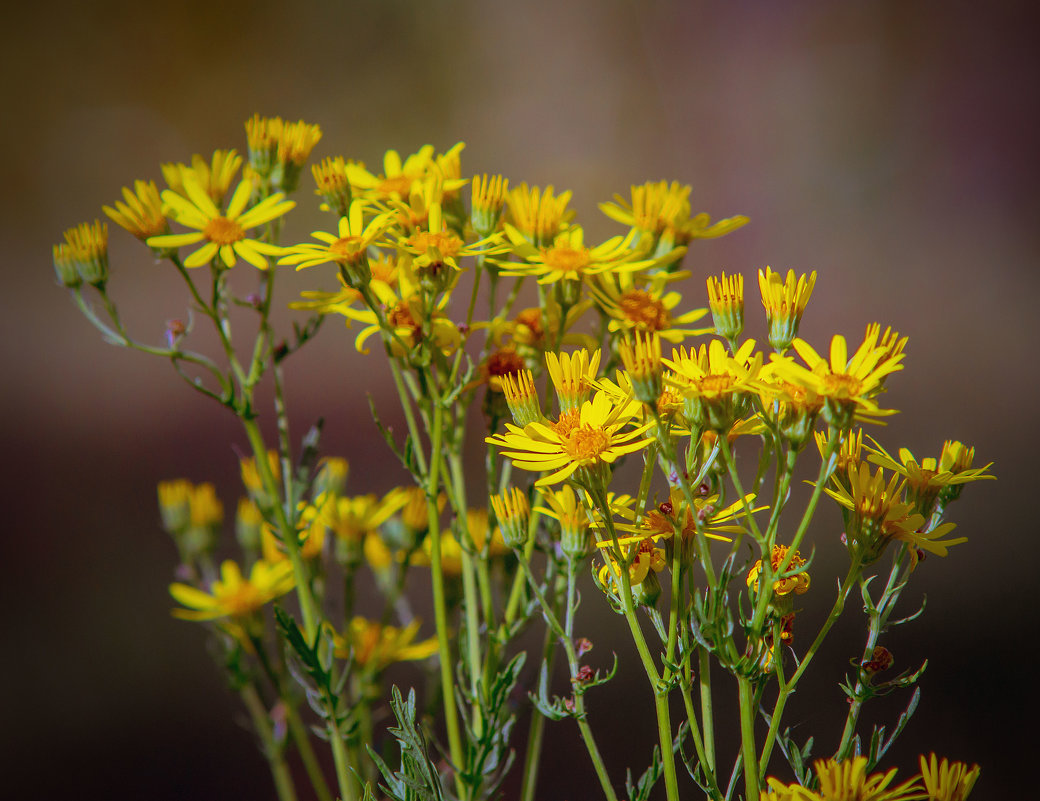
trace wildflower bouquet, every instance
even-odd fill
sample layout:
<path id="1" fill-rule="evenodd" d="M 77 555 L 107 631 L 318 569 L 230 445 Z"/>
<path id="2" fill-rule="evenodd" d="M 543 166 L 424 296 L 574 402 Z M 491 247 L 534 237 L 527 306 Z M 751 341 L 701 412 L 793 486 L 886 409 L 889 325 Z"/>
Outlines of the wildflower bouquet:
<path id="1" fill-rule="evenodd" d="M 230 149 L 161 168 L 166 188 L 140 180 L 104 213 L 183 278 L 190 307 L 187 323 L 173 321 L 160 344 L 146 344 L 125 328 L 110 289 L 106 225 L 98 221 L 71 229 L 54 249 L 54 269 L 78 307 L 109 343 L 166 359 L 189 386 L 239 418 L 248 446 L 231 543 L 222 539 L 223 507 L 211 484 L 176 479 L 158 486 L 160 516 L 179 553 L 173 615 L 202 624 L 250 718 L 280 798 L 482 799 L 495 797 L 511 770 L 524 800 L 536 798 L 544 727 L 559 720 L 576 729 L 604 799 L 690 798 L 694 784 L 709 799 L 964 799 L 977 779 L 979 767 L 922 755 L 920 774 L 897 785 L 894 770 L 875 772 L 917 707 L 919 689 L 893 726 L 862 730 L 862 709 L 872 698 L 915 686 L 925 666 L 890 675 L 895 658 L 882 643 L 885 632 L 920 615 L 896 616 L 896 606 L 926 556 L 944 556 L 960 542 L 946 513 L 967 483 L 993 478 L 988 467 L 973 467 L 974 449 L 954 440 L 920 461 L 905 448 L 889 451 L 862 429 L 894 413 L 882 400 L 888 380 L 902 369 L 908 339 L 875 323 L 853 341 L 836 334 L 821 352 L 797 334 L 818 276 L 758 271 L 770 352 L 744 336 L 744 276 L 707 276 L 707 308 L 690 308 L 680 291 L 693 292 L 683 260 L 694 241 L 727 235 L 748 221 L 693 213 L 688 185 L 650 182 L 599 206 L 622 230 L 604 243 L 588 243 L 563 193 L 485 175 L 463 179 L 460 144 L 439 155 L 430 145 L 403 159 L 391 149 L 377 170 L 337 156 L 310 167 L 328 226 L 300 244 L 281 243 L 282 224 L 320 131 L 318 126 L 256 116 L 247 123 L 248 158 Z M 329 316 L 345 319 L 357 349 L 384 364 L 397 390 L 407 433 L 401 436 L 370 411 L 387 445 L 410 479 L 379 494 L 350 495 L 348 459 L 321 453 L 320 425 L 294 440 L 285 403 L 283 364 L 313 339 Z M 594 666 L 579 621 L 579 582 L 599 588 L 582 612 L 617 614 L 619 638 L 631 637 L 656 718 L 657 742 L 630 747 L 642 765 L 607 765 L 597 744 L 596 687 L 612 680 L 617 667 Z M 849 707 L 842 730 L 795 740 L 784 710 L 855 590 L 867 624 L 863 646 L 841 686 Z M 276 275 L 290 267 L 325 276 L 288 305 L 304 314 L 288 334 L 274 330 Z M 719 746 L 716 699 L 724 693 L 738 699 L 740 743 L 734 754 Z M 417 661 L 431 679 L 422 695 L 385 685 L 389 665 Z M 811 569 L 815 550 L 845 551 L 848 565 L 836 586 Z M 819 505 L 833 502 L 843 517 L 843 536 L 816 538 L 811 525 Z M 464 462 L 465 443 L 476 435 L 487 446 L 481 482 Z M 791 503 L 799 463 L 816 473 L 804 508 Z M 432 637 L 413 611 L 419 586 L 432 592 Z M 809 602 L 830 610 L 817 630 L 802 632 L 798 614 Z M 216 352 L 196 348 L 195 325 L 212 326 Z M 534 710 L 526 737 L 515 737 L 516 722 L 527 701 Z M 273 387 L 274 409 L 259 408 L 256 389 L 266 380 Z M 541 648 L 521 647 L 521 634 L 541 631 Z M 286 756 L 295 750 L 305 775 L 293 775 Z M 557 682 L 553 666 L 562 659 L 568 680 Z M 391 741 L 378 723 L 389 712 Z"/>

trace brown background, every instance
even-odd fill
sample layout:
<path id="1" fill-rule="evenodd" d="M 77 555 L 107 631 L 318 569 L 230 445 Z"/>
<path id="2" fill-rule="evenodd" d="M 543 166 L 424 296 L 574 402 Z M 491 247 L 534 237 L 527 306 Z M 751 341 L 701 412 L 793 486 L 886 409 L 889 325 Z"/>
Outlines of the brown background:
<path id="1" fill-rule="evenodd" d="M 790 267 L 821 272 L 802 333 L 819 343 L 834 330 L 855 337 L 875 318 L 911 336 L 906 371 L 891 380 L 888 401 L 903 411 L 882 434 L 887 444 L 935 454 L 946 436 L 977 444 L 980 461 L 994 461 L 1001 480 L 971 487 L 952 515 L 970 540 L 944 560 L 928 559 L 905 598 L 929 597 L 926 616 L 888 640 L 902 668 L 930 658 L 920 709 L 895 757 L 909 771 L 916 753 L 931 750 L 984 765 L 976 799 L 1020 797 L 1032 766 L 1035 665 L 1037 382 L 1037 120 L 1035 17 L 1008 3 L 623 3 L 185 2 L 152 6 L 112 1 L 62 8 L 40 3 L 8 12 L 0 54 L 3 82 L 1 251 L 4 255 L 2 440 L 6 480 L 0 601 L 5 612 L 0 668 L 3 783 L 11 798 L 274 798 L 265 770 L 193 627 L 169 618 L 166 588 L 175 554 L 159 530 L 153 498 L 156 480 L 179 475 L 217 482 L 231 507 L 242 438 L 229 414 L 184 389 L 167 365 L 104 345 L 55 284 L 48 251 L 66 227 L 95 216 L 134 178 L 159 178 L 158 163 L 244 143 L 242 122 L 255 111 L 318 122 L 326 133 L 315 155 L 343 155 L 378 164 L 384 149 L 467 141 L 463 169 L 573 189 L 579 217 L 595 239 L 616 231 L 594 204 L 649 178 L 691 182 L 694 206 L 718 216 L 747 213 L 753 224 L 725 239 L 696 246 L 687 263 L 696 273 Z M 327 446 L 355 463 L 355 492 L 382 490 L 401 477 L 369 454 L 381 451 L 358 387 L 392 405 L 383 365 L 357 356 L 335 323 L 289 367 L 290 406 L 297 435 L 320 414 L 327 418 Z M 153 340 L 186 306 L 175 279 L 120 232 L 113 235 L 113 289 L 130 328 Z M 650 695 L 630 659 L 621 678 L 589 701 L 615 761 L 642 770 L 652 740 Z M 832 749 L 843 701 L 835 685 L 859 638 L 854 612 L 819 662 L 819 682 L 801 691 L 790 720 Z M 542 799 L 594 796 L 592 775 L 572 724 L 550 726 Z M 602 665 L 626 638 L 595 595 L 584 606 Z M 828 551 L 814 574 L 814 602 L 826 605 L 841 558 Z M 296 216 L 288 234 L 303 239 L 316 212 Z M 838 517 L 831 509 L 821 515 L 819 542 L 832 535 Z M 685 290 L 701 306 L 700 277 Z M 898 712 L 895 702 L 878 708 L 890 721 Z"/>

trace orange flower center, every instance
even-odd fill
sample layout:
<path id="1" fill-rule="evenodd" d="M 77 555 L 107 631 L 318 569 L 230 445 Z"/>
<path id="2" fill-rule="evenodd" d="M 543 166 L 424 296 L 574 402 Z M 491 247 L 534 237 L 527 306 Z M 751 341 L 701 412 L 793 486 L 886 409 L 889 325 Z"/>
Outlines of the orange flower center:
<path id="1" fill-rule="evenodd" d="M 406 175 L 402 174 L 391 178 L 385 178 L 377 184 L 376 191 L 385 195 L 396 194 L 402 197 L 407 196 L 411 187 L 412 179 Z"/>
<path id="2" fill-rule="evenodd" d="M 646 290 L 629 290 L 622 295 L 619 302 L 620 309 L 627 319 L 638 327 L 648 331 L 659 331 L 667 329 L 671 322 L 670 314 L 662 302 L 654 298 Z"/>
<path id="3" fill-rule="evenodd" d="M 734 377 L 729 374 L 709 374 L 700 379 L 697 383 L 697 385 L 701 393 L 711 395 L 719 395 L 724 394 L 732 390 L 734 382 Z"/>
<path id="4" fill-rule="evenodd" d="M 595 459 L 610 446 L 610 436 L 601 428 L 584 425 L 573 430 L 564 443 L 564 449 L 571 458 L 576 461 L 583 461 Z"/>
<path id="5" fill-rule="evenodd" d="M 436 232 L 424 232 L 420 231 L 409 238 L 409 244 L 417 251 L 424 253 L 432 248 L 439 252 L 443 258 L 454 257 L 462 246 L 462 241 L 454 234 L 448 231 Z"/>
<path id="6" fill-rule="evenodd" d="M 590 263 L 590 254 L 587 248 L 578 249 L 563 245 L 565 246 L 554 246 L 546 251 L 544 257 L 545 265 L 565 273 L 580 274 Z"/>
<path id="7" fill-rule="evenodd" d="M 387 312 L 387 320 L 390 325 L 394 327 L 407 327 L 417 331 L 421 326 L 413 319 L 411 312 L 406 303 L 402 302 L 397 304 Z"/>
<path id="8" fill-rule="evenodd" d="M 252 584 L 246 581 L 233 588 L 228 588 L 215 592 L 215 596 L 223 609 L 231 616 L 237 617 L 248 615 L 263 606 L 264 600 L 258 589 Z"/>
<path id="9" fill-rule="evenodd" d="M 346 236 L 338 239 L 328 246 L 328 252 L 335 257 L 338 261 L 356 260 L 361 254 L 360 244 L 361 238 L 356 236 Z"/>
<path id="10" fill-rule="evenodd" d="M 859 379 L 852 375 L 844 373 L 831 373 L 823 377 L 825 394 L 831 397 L 840 398 L 854 398 L 862 395 L 862 383 Z"/>
<path id="11" fill-rule="evenodd" d="M 574 409 L 561 415 L 559 419 L 552 427 L 555 433 L 559 435 L 561 439 L 566 439 L 580 424 L 580 414 L 578 410 Z"/>
<path id="12" fill-rule="evenodd" d="M 204 236 L 212 242 L 222 246 L 231 245 L 245 238 L 245 230 L 235 221 L 218 215 L 209 221 L 203 231 Z"/>

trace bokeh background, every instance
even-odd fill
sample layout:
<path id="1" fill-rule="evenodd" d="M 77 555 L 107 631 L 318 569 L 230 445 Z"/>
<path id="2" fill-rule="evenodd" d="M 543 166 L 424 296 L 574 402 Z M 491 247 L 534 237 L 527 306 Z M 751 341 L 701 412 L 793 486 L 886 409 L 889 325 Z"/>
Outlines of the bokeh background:
<path id="1" fill-rule="evenodd" d="M 993 461 L 1000 480 L 971 486 L 951 514 L 971 541 L 918 570 L 905 603 L 928 596 L 926 616 L 888 640 L 902 668 L 930 659 L 919 711 L 892 755 L 905 772 L 928 750 L 984 766 L 975 799 L 1025 798 L 1035 770 L 1037 534 L 1038 161 L 1037 16 L 1030 4 L 925 2 L 831 3 L 533 2 L 185 2 L 149 5 L 112 0 L 77 4 L 20 4 L 6 11 L 2 39 L 2 246 L 0 439 L 5 475 L 0 594 L 5 621 L 0 649 L 0 747 L 5 798 L 274 799 L 266 771 L 193 626 L 170 619 L 167 591 L 175 553 L 158 528 L 154 483 L 176 475 L 217 482 L 231 508 L 243 439 L 230 414 L 186 390 L 166 364 L 104 345 L 54 282 L 49 249 L 65 228 L 95 216 L 136 178 L 160 178 L 157 164 L 244 143 L 243 121 L 255 112 L 320 123 L 326 133 L 314 156 L 342 155 L 378 165 L 384 149 L 465 143 L 463 169 L 567 188 L 591 239 L 616 231 L 595 204 L 644 180 L 666 178 L 692 184 L 695 210 L 751 216 L 752 224 L 723 240 L 697 244 L 686 261 L 698 276 L 724 269 L 751 276 L 764 265 L 821 272 L 802 334 L 819 343 L 835 331 L 855 337 L 875 318 L 910 336 L 907 370 L 890 380 L 890 404 L 903 411 L 882 434 L 887 444 L 933 454 L 949 436 L 976 444 L 980 462 Z M 289 366 L 290 407 L 296 434 L 324 415 L 328 450 L 352 458 L 355 492 L 379 491 L 401 478 L 384 461 L 359 388 L 393 405 L 383 365 L 356 357 L 347 334 L 333 323 Z M 130 328 L 153 340 L 187 306 L 174 278 L 118 230 L 112 233 L 113 289 Z M 653 739 L 650 695 L 633 664 L 589 701 L 616 763 L 643 769 Z M 843 701 L 835 684 L 860 639 L 854 612 L 817 664 L 831 666 L 800 694 L 791 722 L 830 749 L 838 740 Z M 571 723 L 550 724 L 541 798 L 593 797 L 594 780 Z M 603 661 L 627 639 L 594 595 L 583 607 Z M 842 566 L 821 556 L 812 595 L 826 596 Z M 289 229 L 302 239 L 312 229 L 307 211 Z M 831 536 L 839 518 L 821 515 L 820 536 Z M 905 696 L 877 708 L 891 722 Z M 703 306 L 700 276 L 685 291 Z"/>

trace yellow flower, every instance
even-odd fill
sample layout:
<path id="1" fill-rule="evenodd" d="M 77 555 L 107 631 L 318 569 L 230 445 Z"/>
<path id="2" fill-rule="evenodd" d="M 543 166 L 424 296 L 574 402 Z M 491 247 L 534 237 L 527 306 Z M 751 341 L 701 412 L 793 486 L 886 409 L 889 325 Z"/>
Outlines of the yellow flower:
<path id="1" fill-rule="evenodd" d="M 706 537 L 720 541 L 731 542 L 730 538 L 716 532 L 740 533 L 744 531 L 744 527 L 735 522 L 744 515 L 744 501 L 738 500 L 721 510 L 715 506 L 719 499 L 718 494 L 704 497 L 694 496 L 694 508 L 690 508 L 680 488 L 672 487 L 669 491 L 669 499 L 643 515 L 636 525 L 619 524 L 620 529 L 633 532 L 633 536 L 621 538 L 619 542 L 624 545 L 650 536 L 656 540 L 673 538 L 677 531 L 682 541 L 692 541 L 699 532 Z M 619 514 L 632 520 L 636 514 L 627 509 L 620 509 Z M 748 494 L 745 499 L 750 506 L 755 498 L 755 494 Z M 600 549 L 611 545 L 610 540 L 597 543 Z M 753 507 L 751 511 L 756 512 L 768 507 Z"/>
<path id="2" fill-rule="evenodd" d="M 338 313 L 344 315 L 344 311 L 363 299 L 360 291 L 348 285 L 341 271 L 336 274 L 340 287 L 338 291 L 328 292 L 317 290 L 301 290 L 301 299 L 290 303 L 288 308 L 300 310 L 310 310 L 321 314 Z M 398 283 L 398 269 L 396 261 L 383 257 L 368 261 L 368 270 L 371 276 L 369 281 L 370 285 L 383 284 L 392 292 Z M 351 324 L 351 319 L 348 315 L 346 322 L 348 328 Z"/>
<path id="3" fill-rule="evenodd" d="M 707 280 L 707 290 L 716 332 L 720 335 L 732 341 L 744 330 L 744 283 L 743 276 L 739 274 L 727 277 L 724 271 L 720 277 L 710 276 Z"/>
<path id="4" fill-rule="evenodd" d="M 816 279 L 815 270 L 807 279 L 804 274 L 796 278 L 794 271 L 789 269 L 785 280 L 768 266 L 765 271 L 759 270 L 759 286 L 769 328 L 769 341 L 774 350 L 781 354 L 785 352 L 796 336 L 802 315 L 810 298 Z"/>
<path id="5" fill-rule="evenodd" d="M 650 574 L 662 571 L 666 566 L 665 551 L 655 546 L 652 538 L 648 537 L 624 546 L 626 560 L 631 559 L 628 569 L 630 583 L 633 587 L 642 584 Z M 600 567 L 597 577 L 601 585 L 609 588 L 615 595 L 619 593 L 618 578 L 621 566 L 612 554 L 605 553 L 606 563 Z"/>
<path id="6" fill-rule="evenodd" d="M 536 276 L 539 284 L 554 284 L 560 281 L 588 281 L 591 277 L 607 273 L 632 272 L 643 269 L 655 263 L 653 259 L 641 259 L 631 250 L 632 234 L 625 237 L 616 236 L 593 248 L 586 247 L 584 243 L 584 233 L 581 226 L 572 226 L 554 237 L 551 246 L 535 248 L 521 231 L 506 223 L 505 230 L 512 244 L 512 249 L 524 262 L 498 262 L 502 268 L 501 274 L 508 276 Z"/>
<path id="7" fill-rule="evenodd" d="M 162 199 L 178 223 L 198 231 L 189 233 L 154 236 L 147 240 L 148 246 L 160 248 L 176 248 L 202 242 L 206 244 L 184 259 L 184 266 L 189 268 L 198 267 L 218 257 L 226 268 L 232 268 L 239 257 L 258 268 L 266 270 L 269 265 L 264 255 L 279 255 L 285 251 L 277 246 L 247 237 L 247 230 L 269 222 L 279 217 L 295 206 L 294 201 L 284 201 L 281 193 L 273 194 L 247 210 L 246 206 L 252 191 L 252 182 L 247 180 L 240 182 L 223 214 L 191 172 L 184 174 L 184 188 L 187 198 L 167 189 L 162 194 Z"/>
<path id="8" fill-rule="evenodd" d="M 352 196 L 351 187 L 347 167 L 348 162 L 341 156 L 327 158 L 311 167 L 312 174 L 316 185 L 315 193 L 324 198 L 326 205 L 321 206 L 322 210 L 333 210 L 340 216 L 347 216 Z"/>
<path id="9" fill-rule="evenodd" d="M 748 218 L 740 215 L 720 220 L 712 226 L 708 214 L 700 213 L 692 217 L 689 197 L 692 187 L 675 182 L 659 181 L 631 187 L 631 202 L 618 195 L 614 195 L 614 202 L 600 203 L 599 208 L 604 214 L 616 221 L 635 229 L 652 240 L 651 248 L 656 245 L 658 251 L 684 245 L 694 238 L 714 238 L 730 233 L 748 222 Z"/>
<path id="10" fill-rule="evenodd" d="M 275 500 L 267 497 L 259 469 L 254 457 L 245 457 L 240 460 L 240 473 L 243 484 L 253 499 L 260 505 L 266 507 L 271 505 Z M 277 451 L 269 450 L 266 455 L 269 468 L 276 485 L 280 479 L 281 471 L 280 457 Z"/>
<path id="11" fill-rule="evenodd" d="M 124 201 L 115 201 L 115 208 L 103 205 L 103 212 L 113 221 L 141 240 L 168 232 L 169 226 L 163 210 L 159 192 L 155 182 L 136 180 L 133 191 L 126 187 L 122 189 Z"/>
<path id="12" fill-rule="evenodd" d="M 620 419 L 625 406 L 615 406 L 604 392 L 597 392 L 591 401 L 584 402 L 580 408 L 563 414 L 557 423 L 534 422 L 522 429 L 507 423 L 507 433 L 486 438 L 485 442 L 503 449 L 503 455 L 510 457 L 517 468 L 552 473 L 537 480 L 536 486 L 544 486 L 564 481 L 580 469 L 579 480 L 588 481 L 596 480 L 621 456 L 641 449 L 651 442 L 648 438 L 638 439 L 650 427 L 649 423 L 625 432 L 620 431 L 625 421 Z"/>
<path id="13" fill-rule="evenodd" d="M 170 592 L 174 599 L 188 608 L 172 610 L 175 617 L 188 620 L 211 620 L 227 617 L 238 618 L 247 616 L 257 611 L 266 603 L 290 591 L 295 585 L 291 564 L 287 561 L 272 565 L 264 561 L 257 561 L 253 566 L 248 579 L 244 579 L 238 565 L 234 561 L 226 560 L 221 564 L 221 578 L 213 582 L 209 593 L 182 583 L 170 584 Z"/>
<path id="14" fill-rule="evenodd" d="M 395 662 L 422 660 L 437 652 L 437 638 L 414 642 L 420 626 L 419 620 L 414 620 L 403 629 L 354 616 L 346 632 L 334 635 L 335 655 L 340 658 L 353 658 L 355 663 L 372 672 L 379 672 Z"/>
<path id="15" fill-rule="evenodd" d="M 559 355 L 551 352 L 545 354 L 547 370 L 555 389 L 561 414 L 580 408 L 583 403 L 588 400 L 594 386 L 602 353 L 597 349 L 590 355 L 586 349 L 580 349 L 571 354 L 562 351 Z"/>
<path id="16" fill-rule="evenodd" d="M 689 337 L 711 333 L 713 328 L 693 328 L 687 327 L 708 314 L 708 308 L 696 308 L 678 315 L 672 313 L 683 298 L 678 291 L 665 291 L 667 283 L 674 278 L 674 274 L 658 273 L 645 285 L 635 283 L 630 275 L 622 274 L 615 280 L 602 280 L 590 287 L 590 293 L 599 308 L 610 318 L 608 329 L 612 332 L 630 333 L 635 332 L 656 333 L 663 339 L 672 343 L 678 343 Z"/>
<path id="17" fill-rule="evenodd" d="M 404 506 L 408 499 L 407 494 L 399 488 L 390 491 L 380 499 L 374 493 L 362 496 L 334 498 L 320 508 L 320 518 L 340 539 L 358 544 L 365 535 L 376 531 L 383 523 Z"/>
<path id="18" fill-rule="evenodd" d="M 64 232 L 65 244 L 55 247 L 55 264 L 59 277 L 65 286 L 77 286 L 80 279 L 96 287 L 101 287 L 107 282 L 109 265 L 108 254 L 108 225 L 96 220 L 92 223 L 83 223 Z M 73 277 L 73 268 L 78 278 Z"/>
<path id="19" fill-rule="evenodd" d="M 485 174 L 481 176 L 476 176 L 472 179 L 471 202 L 471 220 L 474 230 L 481 236 L 488 236 L 497 229 L 508 191 L 508 180 L 499 175 L 489 176 Z"/>
<path id="20" fill-rule="evenodd" d="M 977 764 L 970 768 L 964 763 L 956 762 L 950 763 L 945 757 L 939 763 L 933 752 L 928 759 L 921 755 L 920 762 L 922 778 L 928 801 L 966 801 L 979 776 L 980 768 Z"/>
<path id="21" fill-rule="evenodd" d="M 356 289 L 359 283 L 367 283 L 372 277 L 368 265 L 368 249 L 385 230 L 390 221 L 389 214 L 375 215 L 366 225 L 364 219 L 366 203 L 355 199 L 351 204 L 347 215 L 340 218 L 336 235 L 320 231 L 312 232 L 311 236 L 325 244 L 304 243 L 284 249 L 278 263 L 296 265 L 296 271 L 327 263 L 334 263 L 339 266 L 348 284 Z"/>
<path id="22" fill-rule="evenodd" d="M 258 113 L 245 123 L 249 154 L 250 166 L 262 180 L 269 181 L 287 193 L 296 189 L 302 167 L 322 135 L 320 126 L 302 121 L 287 122 L 278 117 L 261 117 Z"/>
<path id="23" fill-rule="evenodd" d="M 898 461 L 878 443 L 871 438 L 875 448 L 867 447 L 870 452 L 869 461 L 904 476 L 908 499 L 915 511 L 927 517 L 931 515 L 936 501 L 944 490 L 973 481 L 985 479 L 995 479 L 995 476 L 985 473 L 991 464 L 981 468 L 964 470 L 956 472 L 939 469 L 939 463 L 942 458 L 928 457 L 919 462 L 907 448 L 898 449 Z"/>
<path id="24" fill-rule="evenodd" d="M 867 776 L 867 757 L 855 757 L 841 762 L 831 759 L 814 761 L 814 766 L 819 782 L 819 791 L 812 791 L 795 784 L 786 785 L 771 776 L 767 779 L 769 790 L 762 793 L 762 798 L 771 801 L 909 801 L 922 798 L 917 778 L 890 788 L 897 772 L 896 768 Z"/>
<path id="25" fill-rule="evenodd" d="M 852 512 L 847 533 L 850 548 L 860 548 L 865 564 L 870 564 L 879 558 L 890 541 L 897 540 L 907 543 L 912 567 L 916 567 L 919 557 L 918 548 L 945 557 L 950 546 L 966 542 L 967 538 L 941 539 L 956 527 L 951 523 L 944 523 L 928 531 L 924 530 L 927 521 L 922 515 L 913 511 L 913 505 L 902 500 L 903 485 L 898 474 L 893 475 L 886 485 L 883 469 L 879 467 L 875 475 L 871 476 L 869 466 L 862 462 L 857 469 L 851 466 L 848 470 L 848 488 L 835 480 L 836 490 L 828 489 L 824 490 L 840 504 Z"/>
<path id="26" fill-rule="evenodd" d="M 163 176 L 170 190 L 182 196 L 190 198 L 186 184 L 189 179 L 197 183 L 213 204 L 221 204 L 242 162 L 242 158 L 233 150 L 215 150 L 209 164 L 198 154 L 193 154 L 191 166 L 181 163 L 166 163 L 161 165 Z"/>
<path id="27" fill-rule="evenodd" d="M 822 358 L 805 340 L 795 339 L 792 344 L 808 367 L 804 367 L 786 357 L 771 353 L 771 373 L 786 381 L 811 389 L 824 399 L 823 417 L 830 425 L 843 430 L 850 428 L 854 420 L 865 422 L 896 413 L 895 410 L 882 410 L 873 399 L 883 388 L 884 381 L 888 375 L 902 369 L 903 353 L 891 354 L 890 348 L 878 345 L 878 330 L 868 327 L 867 335 L 854 354 L 849 358 L 845 337 L 837 334 L 832 338 L 829 360 Z"/>
<path id="28" fill-rule="evenodd" d="M 526 240 L 536 247 L 549 245 L 573 216 L 573 212 L 567 210 L 567 206 L 572 194 L 570 190 L 554 196 L 554 186 L 548 185 L 543 192 L 538 186 L 529 187 L 525 182 L 509 191 L 506 199 L 511 224 Z"/>
<path id="29" fill-rule="evenodd" d="M 556 491 L 541 491 L 548 507 L 536 507 L 537 512 L 558 521 L 560 529 L 560 547 L 565 556 L 572 559 L 582 559 L 589 554 L 591 545 L 590 522 L 589 514 L 570 485 L 565 485 Z"/>
<path id="30" fill-rule="evenodd" d="M 673 384 L 685 397 L 685 415 L 691 424 L 708 428 L 715 431 L 728 431 L 735 421 L 744 414 L 749 404 L 751 394 L 757 392 L 761 385 L 759 378 L 762 362 L 762 353 L 751 354 L 755 346 L 755 340 L 746 340 L 734 355 L 730 356 L 722 342 L 714 338 L 707 347 L 702 345 L 699 351 L 673 350 L 672 358 L 663 360 L 674 372 Z"/>
<path id="31" fill-rule="evenodd" d="M 776 596 L 786 596 L 793 592 L 799 596 L 808 591 L 810 584 L 810 577 L 808 572 L 802 572 L 795 575 L 777 579 L 773 582 L 773 591 Z M 779 545 L 773 545 L 770 559 L 774 576 L 789 552 L 787 546 Z M 746 583 L 748 587 L 756 592 L 759 590 L 759 576 L 762 571 L 762 560 L 758 559 L 748 572 Z M 796 550 L 788 565 L 786 572 L 793 571 L 805 566 L 806 562 Z"/>
<path id="32" fill-rule="evenodd" d="M 408 155 L 403 161 L 396 150 L 386 150 L 383 161 L 384 172 L 379 175 L 371 173 L 361 164 L 347 164 L 346 167 L 354 194 L 374 200 L 380 201 L 409 198 L 414 183 L 423 182 L 431 175 L 436 178 L 441 191 L 448 190 L 454 191 L 468 182 L 462 179 L 446 179 L 441 174 L 434 158 L 434 146 L 427 144 L 414 154 Z"/>
<path id="33" fill-rule="evenodd" d="M 530 370 L 524 369 L 519 371 L 503 375 L 500 382 L 502 391 L 515 424 L 521 428 L 532 422 L 538 421 L 543 418 L 540 408 L 540 404 L 537 390 L 533 382 L 533 375 Z"/>
<path id="34" fill-rule="evenodd" d="M 763 367 L 762 376 L 764 382 L 758 390 L 764 415 L 780 432 L 781 436 L 794 447 L 799 450 L 806 444 L 813 433 L 816 421 L 824 406 L 824 399 L 813 389 L 778 378 L 772 374 L 771 365 Z"/>
<path id="35" fill-rule="evenodd" d="M 435 202 L 430 205 L 425 222 L 413 231 L 397 238 L 397 247 L 402 251 L 411 255 L 413 267 L 418 271 L 435 271 L 445 264 L 456 272 L 460 270 L 459 260 L 467 257 L 502 252 L 504 246 L 499 243 L 497 235 L 493 235 L 468 244 L 454 231 L 449 228 L 444 218 L 441 202 Z M 450 283 L 450 279 L 442 282 L 446 284 Z"/>
<path id="36" fill-rule="evenodd" d="M 490 502 L 505 543 L 509 548 L 523 548 L 528 539 L 530 507 L 527 496 L 516 487 L 511 487 L 497 495 L 490 496 Z"/>

